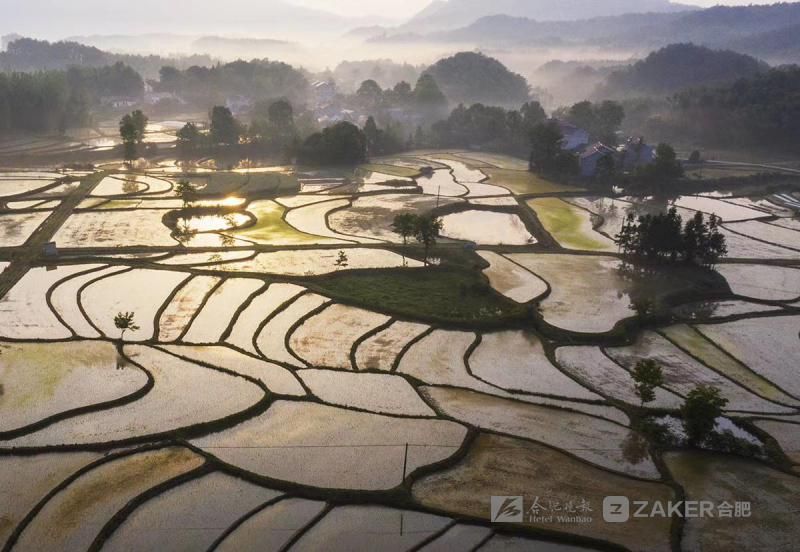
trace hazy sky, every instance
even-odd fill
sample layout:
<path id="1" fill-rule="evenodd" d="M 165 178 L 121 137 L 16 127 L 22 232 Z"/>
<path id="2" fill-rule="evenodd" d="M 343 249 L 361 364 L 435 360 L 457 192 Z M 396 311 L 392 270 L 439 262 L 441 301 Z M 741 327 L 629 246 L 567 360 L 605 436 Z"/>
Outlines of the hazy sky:
<path id="1" fill-rule="evenodd" d="M 432 0 L 288 0 L 293 3 L 344 14 L 358 13 L 372 15 L 381 15 L 387 17 L 405 17 L 413 15 L 429 4 Z M 771 4 L 779 0 L 682 0 L 683 3 L 701 6 L 710 6 L 722 4 L 728 5 Z"/>

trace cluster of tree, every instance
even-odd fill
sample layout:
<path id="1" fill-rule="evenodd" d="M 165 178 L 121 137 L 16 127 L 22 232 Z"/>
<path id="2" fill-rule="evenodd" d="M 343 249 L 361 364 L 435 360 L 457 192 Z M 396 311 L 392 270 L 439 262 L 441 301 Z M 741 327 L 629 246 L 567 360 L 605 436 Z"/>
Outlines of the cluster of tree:
<path id="1" fill-rule="evenodd" d="M 441 218 L 430 215 L 419 215 L 412 213 L 403 213 L 395 216 L 392 226 L 393 232 L 399 235 L 403 240 L 404 245 L 408 245 L 408 240 L 412 237 L 424 247 L 424 262 L 427 266 L 430 247 L 435 245 L 438 238 L 443 228 L 443 222 Z"/>
<path id="2" fill-rule="evenodd" d="M 132 68 L 138 73 L 148 78 L 156 77 L 160 68 L 166 65 L 185 67 L 193 65 L 213 65 L 210 56 L 202 55 L 189 56 L 176 59 L 151 55 L 147 56 L 111 53 L 97 48 L 72 41 L 61 41 L 52 43 L 47 41 L 19 37 L 8 43 L 5 51 L 0 53 L 0 70 L 8 72 L 33 72 L 51 70 L 64 70 L 74 67 L 100 67 L 122 63 Z"/>
<path id="3" fill-rule="evenodd" d="M 507 110 L 501 107 L 492 107 L 481 104 L 475 104 L 469 107 L 460 105 L 453 110 L 447 119 L 438 122 L 433 125 L 429 134 L 422 142 L 435 147 L 465 147 L 476 146 L 486 149 L 520 155 L 528 155 L 531 131 L 546 119 L 546 113 L 538 102 L 527 102 L 518 110 Z"/>
<path id="4" fill-rule="evenodd" d="M 574 153 L 564 150 L 562 146 L 564 137 L 557 122 L 552 120 L 541 122 L 534 126 L 529 133 L 530 147 L 529 165 L 531 170 L 555 178 L 564 178 L 576 175 L 579 171 L 579 159 Z"/>
<path id="5" fill-rule="evenodd" d="M 368 155 L 386 155 L 399 152 L 405 150 L 407 143 L 403 139 L 398 126 L 390 124 L 387 128 L 383 129 L 378 128 L 375 118 L 370 116 L 367 120 L 363 129 L 367 143 L 367 151 Z"/>
<path id="6" fill-rule="evenodd" d="M 454 104 L 467 104 L 480 103 L 498 106 L 518 106 L 528 101 L 530 96 L 530 88 L 525 78 L 508 70 L 502 63 L 495 59 L 476 52 L 461 52 L 451 57 L 442 59 L 427 69 L 425 73 L 435 78 L 447 98 Z"/>
<path id="7" fill-rule="evenodd" d="M 249 98 L 274 99 L 285 97 L 290 97 L 302 103 L 308 93 L 308 81 L 300 71 L 285 63 L 266 60 L 253 60 L 251 61 L 237 61 L 227 64 L 208 67 L 202 66 L 192 66 L 185 70 L 181 70 L 172 66 L 161 67 L 159 82 L 153 84 L 158 91 L 175 93 L 185 100 L 199 106 L 218 105 L 224 104 L 226 99 L 233 96 L 241 96 Z"/>
<path id="8" fill-rule="evenodd" d="M 36 131 L 41 132 L 64 131 L 69 128 L 86 125 L 89 119 L 90 111 L 102 97 L 124 94 L 129 95 L 142 95 L 144 87 L 141 77 L 129 67 L 119 63 L 111 66 L 97 67 L 74 67 L 64 71 L 45 71 L 33 73 L 18 73 L 0 74 L 0 131 Z"/>
<path id="9" fill-rule="evenodd" d="M 146 129 L 149 119 L 141 110 L 136 110 L 131 113 L 124 115 L 120 121 L 119 126 L 119 132 L 123 144 L 124 154 L 124 159 L 129 162 L 132 161 L 138 157 L 138 146 L 144 143 Z"/>
<path id="10" fill-rule="evenodd" d="M 265 101 L 257 102 L 251 114 L 251 122 L 247 132 L 250 142 L 262 147 L 265 151 L 278 152 L 288 149 L 299 140 L 299 131 L 295 122 L 294 108 L 288 100 L 281 99 L 276 101 Z"/>
<path id="11" fill-rule="evenodd" d="M 666 213 L 642 215 L 637 218 L 633 213 L 629 213 L 616 239 L 624 255 L 631 259 L 652 263 L 673 263 L 682 262 L 703 266 L 713 266 L 728 253 L 725 236 L 720 232 L 718 216 L 710 215 L 707 221 L 703 213 L 697 212 L 686 224 L 673 206 Z"/>
<path id="12" fill-rule="evenodd" d="M 692 44 L 673 44 L 649 54 L 645 59 L 625 69 L 613 72 L 597 90 L 596 96 L 603 98 L 627 98 L 641 96 L 666 96 L 688 88 L 702 86 L 717 86 L 731 83 L 741 78 L 751 77 L 768 70 L 768 65 L 752 57 L 727 50 L 714 50 Z"/>
<path id="13" fill-rule="evenodd" d="M 399 63 L 386 59 L 379 59 L 375 60 L 355 61 L 343 61 L 329 74 L 323 75 L 327 78 L 336 82 L 339 88 L 346 91 L 355 91 L 361 83 L 367 80 L 371 80 L 377 83 L 381 88 L 391 88 L 394 84 L 402 82 L 412 83 L 417 81 L 422 72 L 423 68 L 404 63 Z"/>
<path id="14" fill-rule="evenodd" d="M 400 81 L 393 88 L 384 90 L 376 81 L 372 80 L 363 81 L 355 93 L 345 98 L 344 104 L 348 107 L 384 120 L 388 118 L 390 110 L 399 109 L 417 112 L 429 118 L 442 116 L 447 108 L 447 99 L 432 76 L 428 75 L 421 75 L 413 89 L 407 81 Z"/>
<path id="15" fill-rule="evenodd" d="M 748 79 L 742 79 L 729 86 L 713 89 L 694 89 L 677 94 L 668 104 L 643 106 L 642 126 L 646 132 L 674 141 L 701 143 L 708 147 L 740 148 L 745 147 L 780 149 L 786 151 L 796 150 L 800 137 L 800 67 L 792 66 L 773 70 Z"/>
<path id="16" fill-rule="evenodd" d="M 699 385 L 688 394 L 681 408 L 683 423 L 691 446 L 700 446 L 711 436 L 716 424 L 717 418 L 722 415 L 724 409 L 728 403 L 727 399 L 723 398 L 719 389 L 713 386 L 705 385 Z M 665 380 L 662 367 L 658 362 L 652 359 L 642 359 L 636 364 L 632 374 L 635 384 L 636 391 L 641 401 L 641 406 L 656 401 L 656 389 L 664 384 Z"/>
<path id="17" fill-rule="evenodd" d="M 297 160 L 299 164 L 314 165 L 354 165 L 365 162 L 367 155 L 367 138 L 364 132 L 354 124 L 346 122 L 340 122 L 308 137 L 299 147 L 297 153 Z"/>
<path id="18" fill-rule="evenodd" d="M 617 134 L 625 118 L 625 111 L 622 105 L 613 101 L 606 101 L 595 103 L 588 101 L 582 101 L 569 107 L 561 108 L 554 113 L 554 117 L 565 120 L 589 132 L 591 140 L 603 142 L 608 145 L 616 145 L 618 141 Z"/>
<path id="19" fill-rule="evenodd" d="M 650 185 L 648 186 L 663 184 L 678 179 L 684 175 L 684 169 L 673 147 L 665 143 L 661 143 L 656 148 L 655 160 L 651 163 L 637 168 L 634 175 L 638 178 L 640 184 Z M 693 158 L 699 161 L 700 152 L 693 152 Z"/>

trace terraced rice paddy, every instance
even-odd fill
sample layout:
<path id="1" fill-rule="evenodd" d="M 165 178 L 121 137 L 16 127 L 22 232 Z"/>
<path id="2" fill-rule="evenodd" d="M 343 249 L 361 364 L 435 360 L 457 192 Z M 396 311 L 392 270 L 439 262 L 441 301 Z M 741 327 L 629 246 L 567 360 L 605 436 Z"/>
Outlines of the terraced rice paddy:
<path id="1" fill-rule="evenodd" d="M 591 214 L 562 200 L 554 198 L 546 198 L 528 201 L 527 205 L 533 209 L 546 230 L 551 234 L 562 247 L 569 249 L 608 252 L 618 250 L 616 243 L 610 238 L 595 231 Z"/>
<path id="2" fill-rule="evenodd" d="M 797 377 L 797 373 L 800 368 L 796 360 L 800 354 L 800 323 L 800 316 L 749 319 L 717 325 L 704 325 L 698 327 L 699 331 L 717 344 L 722 349 L 757 373 L 775 384 L 795 398 L 800 398 L 800 381 Z"/>
<path id="3" fill-rule="evenodd" d="M 296 355 L 311 366 L 348 369 L 352 367 L 350 352 L 355 343 L 361 336 L 386 323 L 391 319 L 387 316 L 342 305 L 332 305 L 307 320 L 290 335 L 289 345 Z"/>
<path id="4" fill-rule="evenodd" d="M 436 420 L 405 419 L 358 412 L 310 403 L 278 402 L 262 415 L 222 432 L 194 440 L 193 444 L 226 462 L 233 463 L 249 471 L 271 478 L 324 488 L 379 490 L 392 488 L 402 483 L 405 443 L 414 443 L 414 448 L 409 451 L 407 474 L 420 467 L 441 461 L 451 456 L 460 446 L 466 434 L 465 427 L 452 422 Z M 350 469 L 354 462 L 359 465 L 359 470 Z"/>
<path id="5" fill-rule="evenodd" d="M 607 351 L 610 356 L 629 370 L 633 370 L 638 358 L 652 358 L 659 362 L 664 372 L 665 387 L 678 394 L 685 396 L 698 385 L 711 385 L 720 389 L 722 396 L 729 400 L 728 408 L 732 410 L 755 412 L 789 412 L 784 408 L 768 402 L 704 366 L 657 334 L 647 332 L 642 335 L 634 346 L 627 348 L 611 348 Z"/>
<path id="6" fill-rule="evenodd" d="M 24 244 L 32 234 L 51 213 L 45 211 L 32 213 L 0 215 L 0 238 L 4 246 L 20 246 Z"/>
<path id="7" fill-rule="evenodd" d="M 660 213 L 671 205 L 667 198 L 590 196 L 577 185 L 555 183 L 527 171 L 527 161 L 490 153 L 457 151 L 401 154 L 357 168 L 315 169 L 295 175 L 292 167 L 262 167 L 249 162 L 227 172 L 206 161 L 188 170 L 170 159 L 141 172 L 108 163 L 106 173 L 40 170 L 0 172 L 0 548 L 11 552 L 33 550 L 544 550 L 560 552 L 618 548 L 635 551 L 710 550 L 793 550 L 800 536 L 796 522 L 799 454 L 800 263 L 792 206 L 765 189 L 679 198 L 679 213 L 686 219 L 697 210 L 722 216 L 730 254 L 710 272 L 675 266 L 643 273 L 623 269 L 613 239 L 627 214 Z M 625 524 L 604 523 L 601 513 L 606 495 L 661 502 L 679 499 L 752 501 L 752 517 L 739 519 L 633 518 Z M 664 447 L 656 427 L 668 419 L 680 432 L 683 398 L 700 384 L 714 384 L 730 402 L 714 428 L 722 439 L 705 441 L 701 452 L 681 443 Z M 398 213 L 428 214 L 438 208 L 446 227 L 423 265 L 424 247 L 393 232 Z M 174 232 L 167 225 L 185 205 L 172 188 L 186 169 L 198 189 L 192 206 L 220 214 L 185 221 L 196 233 Z M 666 377 L 652 402 L 642 403 L 631 372 L 644 357 L 657 360 Z M 490 496 L 524 496 L 522 523 L 491 523 Z M 149 127 L 148 137 L 172 141 L 177 122 Z M 105 127 L 74 139 L 104 140 L 117 129 Z M 68 141 L 49 139 L 35 147 L 64 148 Z M 549 514 L 586 518 L 550 522 Z M 84 182 L 57 182 L 67 174 Z M 54 240 L 59 254 L 42 249 Z M 117 315 L 131 313 L 129 328 Z M 727 446 L 737 454 L 713 452 Z"/>
<path id="8" fill-rule="evenodd" d="M 792 537 L 796 519 L 794 515 L 800 505 L 796 477 L 779 472 L 762 465 L 750 463 L 733 457 L 683 453 L 671 453 L 666 456 L 667 467 L 686 491 L 688 500 L 708 500 L 715 504 L 724 503 L 748 502 L 761 507 L 752 509 L 751 514 L 731 525 L 727 517 L 700 518 L 689 521 L 683 534 L 682 545 L 689 550 L 710 547 L 762 550 L 790 550 L 797 544 Z M 765 526 L 770 528 L 766 531 L 758 529 Z"/>
<path id="9" fill-rule="evenodd" d="M 145 503 L 131 513 L 104 546 L 106 550 L 124 552 L 132 549 L 147 550 L 162 550 L 171 549 L 194 550 L 207 549 L 231 525 L 253 509 L 279 496 L 278 492 L 255 485 L 219 472 L 215 472 L 187 482 Z M 201 497 L 214 496 L 215 501 L 204 501 Z M 193 508 L 187 508 L 186 504 L 193 504 Z"/>
<path id="10" fill-rule="evenodd" d="M 669 501 L 674 494 L 668 486 L 659 483 L 634 480 L 607 472 L 568 455 L 533 442 L 495 435 L 482 434 L 471 446 L 466 457 L 458 466 L 420 479 L 413 487 L 413 495 L 420 502 L 441 512 L 459 512 L 478 519 L 486 519 L 489 514 L 490 503 L 481 497 L 490 496 L 492 492 L 505 493 L 520 492 L 530 480 L 538 481 L 535 490 L 523 490 L 525 504 L 533 504 L 537 495 L 541 504 L 548 508 L 549 500 L 565 503 L 571 500 L 574 508 L 580 505 L 584 508 L 588 504 L 590 508 L 602 503 L 605 496 L 640 496 L 652 500 Z M 670 551 L 670 521 L 663 518 L 640 518 L 628 524 L 609 524 L 593 516 L 590 524 L 547 522 L 545 510 L 540 509 L 541 516 L 535 520 L 525 517 L 523 522 L 529 527 L 565 534 L 578 534 L 606 540 L 637 550 Z M 499 550 L 507 549 L 500 545 Z"/>
<path id="11" fill-rule="evenodd" d="M 548 286 L 542 279 L 499 254 L 488 251 L 480 251 L 479 255 L 490 264 L 489 268 L 484 270 L 493 288 L 507 297 L 519 303 L 526 303 L 541 296 L 547 292 Z"/>
<path id="12" fill-rule="evenodd" d="M 454 214 L 447 215 L 442 218 L 443 226 L 442 235 L 448 238 L 476 243 L 482 245 L 524 245 L 536 243 L 536 239 L 531 234 L 520 217 L 514 214 L 472 210 Z"/>
<path id="13" fill-rule="evenodd" d="M 347 270 L 389 268 L 413 268 L 422 266 L 421 262 L 404 257 L 391 251 L 380 249 L 347 249 L 345 253 L 347 258 L 346 266 L 338 264 L 339 254 L 337 249 L 306 249 L 302 250 L 286 250 L 259 254 L 252 260 L 218 265 L 218 269 L 227 272 L 241 272 L 295 276 L 309 276 L 322 275 Z"/>
<path id="14" fill-rule="evenodd" d="M 540 338 L 531 333 L 508 331 L 488 334 L 484 334 L 481 342 L 468 359 L 472 374 L 484 381 L 503 389 L 535 394 L 550 395 L 586 400 L 601 400 L 601 397 L 582 386 L 553 366 L 547 358 Z"/>
<path id="15" fill-rule="evenodd" d="M 541 310 L 545 320 L 552 325 L 575 332 L 598 333 L 609 331 L 620 321 L 633 315 L 628 293 L 629 285 L 618 273 L 620 262 L 612 257 L 590 256 L 575 257 L 564 255 L 513 254 L 507 257 L 534 273 L 549 284 L 552 291 L 541 303 Z"/>

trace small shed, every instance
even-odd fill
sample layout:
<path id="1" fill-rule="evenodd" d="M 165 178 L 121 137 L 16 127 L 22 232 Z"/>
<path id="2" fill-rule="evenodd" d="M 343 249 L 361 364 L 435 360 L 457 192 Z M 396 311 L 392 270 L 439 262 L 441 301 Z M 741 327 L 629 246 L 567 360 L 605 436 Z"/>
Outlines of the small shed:
<path id="1" fill-rule="evenodd" d="M 42 250 L 42 254 L 47 258 L 51 258 L 58 257 L 59 254 L 56 242 L 48 242 L 43 245 Z"/>

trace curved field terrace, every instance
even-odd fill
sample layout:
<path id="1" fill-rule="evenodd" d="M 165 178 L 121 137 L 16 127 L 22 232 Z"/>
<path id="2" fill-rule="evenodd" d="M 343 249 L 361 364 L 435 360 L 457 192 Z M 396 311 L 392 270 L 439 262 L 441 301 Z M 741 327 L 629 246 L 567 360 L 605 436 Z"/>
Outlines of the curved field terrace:
<path id="1" fill-rule="evenodd" d="M 792 206 L 775 204 L 769 189 L 736 198 L 710 192 L 661 201 L 647 195 L 619 197 L 531 174 L 527 161 L 489 152 L 421 151 L 374 159 L 369 166 L 321 169 L 257 166 L 224 171 L 206 160 L 188 169 L 173 159 L 132 170 L 113 162 L 97 171 L 0 170 L 0 547 L 4 552 L 132 550 L 516 550 L 581 551 L 786 550 L 797 546 L 800 479 L 800 232 Z M 685 220 L 696 212 L 717 214 L 730 251 L 712 270 L 678 266 L 638 273 L 623 259 L 616 238 L 628 213 L 656 213 L 674 204 Z M 752 503 L 752 516 L 740 520 L 650 517 L 619 524 L 603 520 L 604 497 L 621 496 L 661 503 L 684 499 Z M 709 438 L 690 448 L 680 412 L 687 397 L 700 385 L 714 386 L 727 401 Z M 426 244 L 417 230 L 402 234 L 394 223 L 398 214 L 442 217 L 442 233 Z M 521 497 L 526 510 L 517 522 L 495 523 L 491 497 Z M 656 361 L 664 375 L 644 402 L 635 375 L 643 358 Z M 173 123 L 148 129 L 155 139 L 174 139 Z M 180 195 L 183 178 L 194 185 L 192 198 Z M 535 504 L 548 507 L 556 516 L 530 514 Z"/>

